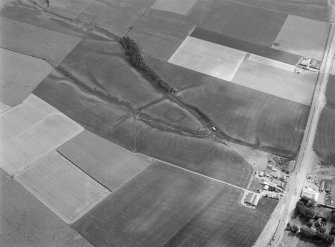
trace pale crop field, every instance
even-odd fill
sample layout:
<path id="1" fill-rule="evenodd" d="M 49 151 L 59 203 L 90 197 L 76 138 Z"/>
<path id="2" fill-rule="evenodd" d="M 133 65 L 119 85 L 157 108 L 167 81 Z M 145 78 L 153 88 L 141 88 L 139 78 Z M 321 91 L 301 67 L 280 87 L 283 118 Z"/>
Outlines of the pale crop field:
<path id="1" fill-rule="evenodd" d="M 289 52 L 303 56 L 308 56 L 318 60 L 322 60 L 323 55 L 330 27 L 329 23 L 313 20 L 291 15 L 289 15 L 274 42 L 273 48 Z"/>
<path id="2" fill-rule="evenodd" d="M 65 116 L 60 114 L 54 114 L 42 119 L 42 120 L 18 135 L 11 138 L 7 141 L 2 142 L 1 153 L 1 160 L 0 167 L 6 171 L 10 175 L 15 175 L 26 167 L 30 165 L 35 161 L 48 153 L 83 131 L 83 128 Z"/>
<path id="3" fill-rule="evenodd" d="M 0 138 L 1 142 L 7 141 L 9 139 L 16 136 L 27 129 L 31 127 L 38 122 L 47 116 L 52 114 L 57 113 L 57 110 L 42 100 L 35 96 L 36 95 L 31 94 L 23 103 L 17 106 L 10 109 L 2 114 L 0 118 Z"/>
<path id="4" fill-rule="evenodd" d="M 215 77 L 225 80 L 231 81 L 232 80 L 240 65 L 243 61 L 246 53 L 238 50 L 213 43 L 195 38 L 191 37 L 187 37 L 174 54 L 170 57 L 169 62 L 189 69 L 193 70 Z"/>
<path id="5" fill-rule="evenodd" d="M 300 74 L 278 68 L 249 60 L 245 60 L 241 65 L 232 82 L 237 84 L 272 95 L 298 103 L 306 105 L 310 104 L 314 89 L 318 74 L 313 72 L 305 71 Z"/>
<path id="6" fill-rule="evenodd" d="M 21 173 L 15 178 L 18 182 L 67 223 L 70 224 L 77 220 L 84 214 L 111 193 L 106 189 L 71 163 L 57 152 L 52 152 Z"/>

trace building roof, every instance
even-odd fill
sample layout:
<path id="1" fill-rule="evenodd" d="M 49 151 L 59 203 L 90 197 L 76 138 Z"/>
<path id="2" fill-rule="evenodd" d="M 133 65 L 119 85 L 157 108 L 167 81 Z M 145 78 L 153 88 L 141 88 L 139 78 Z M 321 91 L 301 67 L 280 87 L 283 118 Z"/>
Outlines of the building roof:
<path id="1" fill-rule="evenodd" d="M 319 193 L 310 188 L 303 188 L 301 193 L 301 197 L 306 197 L 310 199 L 315 199 L 313 200 L 317 201 L 319 194 Z"/>

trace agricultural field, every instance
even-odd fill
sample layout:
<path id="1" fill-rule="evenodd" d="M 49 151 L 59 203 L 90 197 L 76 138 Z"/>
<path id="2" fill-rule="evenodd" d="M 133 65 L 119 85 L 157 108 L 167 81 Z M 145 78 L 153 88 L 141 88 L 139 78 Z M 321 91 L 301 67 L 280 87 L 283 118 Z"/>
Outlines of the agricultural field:
<path id="1" fill-rule="evenodd" d="M 90 243 L 81 236 L 74 230 L 51 211 L 41 202 L 14 180 L 7 175 L 4 171 L 0 169 L 0 199 L 1 203 L 0 212 L 0 237 L 0 246 L 11 246 L 15 247 L 24 246 L 30 247 L 37 246 L 62 246 L 85 247 L 94 247 Z"/>
<path id="2" fill-rule="evenodd" d="M 123 54 L 122 48 L 116 41 L 110 40 L 97 40 L 93 39 L 84 39 L 62 62 L 58 68 L 62 72 L 83 87 L 109 101 L 117 103 L 131 109 L 137 109 L 161 98 L 162 97 L 141 74 L 131 67 Z"/>
<path id="3" fill-rule="evenodd" d="M 232 80 L 233 83 L 272 95 L 291 101 L 309 106 L 310 105 L 315 85 L 318 74 L 308 71 L 298 74 L 268 65 L 254 61 L 252 60 L 246 60 L 243 62 Z"/>
<path id="4" fill-rule="evenodd" d="M 3 48 L 18 52 L 45 60 L 54 66 L 59 64 L 62 59 L 80 42 L 79 38 L 54 31 L 28 24 L 18 21 L 2 17 L 0 17 L 0 27 L 2 31 L 1 46 Z"/>
<path id="5" fill-rule="evenodd" d="M 187 37 L 172 56 L 170 57 L 169 62 L 195 71 L 225 80 L 231 81 L 243 61 L 245 57 L 246 53 L 241 51 L 202 40 L 191 37 Z"/>
<path id="6" fill-rule="evenodd" d="M 185 136 L 155 128 L 140 121 L 130 118 L 116 126 L 109 140 L 130 150 L 150 156 L 173 164 L 188 170 L 243 187 L 245 188 L 249 182 L 252 174 L 252 168 L 248 162 L 243 159 L 238 153 L 225 144 L 219 143 L 208 139 Z"/>
<path id="7" fill-rule="evenodd" d="M 279 154 L 292 157 L 297 153 L 303 133 L 309 110 L 308 106 L 290 101 L 268 94 L 230 83 L 213 79 L 212 82 L 206 84 L 200 87 L 185 90 L 177 95 L 188 103 L 196 106 L 210 118 L 215 122 L 221 132 L 225 135 L 252 145 L 261 147 L 266 150 L 278 153 Z"/>
<path id="8" fill-rule="evenodd" d="M 127 111 L 123 110 L 120 106 L 112 102 L 107 101 L 93 94 L 77 85 L 67 78 L 61 73 L 54 71 L 35 89 L 34 94 L 47 102 L 90 131 L 91 131 L 104 137 L 108 136 L 113 128 L 122 118 L 127 117 Z"/>
<path id="9" fill-rule="evenodd" d="M 207 135 L 211 132 L 195 117 L 176 103 L 172 102 L 169 100 L 164 100 L 157 103 L 147 107 L 140 112 L 142 113 L 141 118 L 146 119 L 152 119 L 159 123 L 168 127 L 182 131 L 184 130 L 196 134 L 200 134 Z"/>
<path id="10" fill-rule="evenodd" d="M 173 247 L 178 246 L 253 246 L 272 215 L 280 215 L 276 208 L 278 200 L 262 196 L 257 206 L 246 205 L 244 199 L 247 194 L 260 188 L 261 178 L 256 175 L 258 171 L 269 169 L 269 157 L 274 154 L 291 159 L 296 159 L 304 134 L 312 97 L 319 74 L 305 71 L 296 73 L 296 65 L 302 56 L 311 56 L 318 60 L 322 60 L 330 26 L 330 8 L 324 0 L 301 1 L 265 0 L 135 0 L 96 1 L 92 0 L 19 0 L 0 4 L 1 49 L 0 98 L 0 224 L 1 246 L 118 246 L 122 247 L 151 246 Z M 328 103 L 322 113 L 314 150 L 324 160 L 334 160 L 332 123 L 335 119 L 332 76 L 326 94 Z"/>
<path id="11" fill-rule="evenodd" d="M 101 138 L 87 131 L 86 130 L 57 149 L 60 154 L 65 157 L 87 174 L 106 187 L 112 192 L 129 181 L 138 174 L 142 172 L 152 161 L 148 158 L 139 154 L 135 154 Z"/>
<path id="12" fill-rule="evenodd" d="M 275 200 L 264 199 L 256 210 L 251 210 L 238 204 L 242 191 L 234 188 L 161 163 L 154 163 L 133 180 L 114 193 L 85 216 L 71 226 L 97 247 L 109 245 L 116 246 L 211 246 L 224 243 L 228 246 L 251 246 L 264 226 L 277 201 Z M 246 221 L 253 225 L 252 231 Z"/>
<path id="13" fill-rule="evenodd" d="M 335 124 L 334 126 L 335 120 L 335 74 L 334 76 L 335 71 L 331 71 L 329 75 L 327 86 L 325 93 L 326 103 L 321 113 L 314 142 L 314 150 L 318 156 L 321 161 L 326 164 L 333 164 L 335 161 L 335 148 L 334 150 L 335 142 Z"/>
<path id="14" fill-rule="evenodd" d="M 334 74 L 330 74 L 329 77 L 326 92 L 326 97 L 327 105 L 333 108 L 335 108 L 335 74 L 334 76 L 335 72 L 334 70 Z"/>
<path id="15" fill-rule="evenodd" d="M 111 193 L 105 188 L 75 166 L 69 161 L 57 152 L 53 151 L 48 154 L 33 164 L 18 175 L 15 178 L 19 183 L 67 223 L 70 224 L 78 219 Z"/>
<path id="16" fill-rule="evenodd" d="M 302 56 L 307 56 L 321 61 L 322 60 L 327 38 L 330 29 L 330 25 L 328 23 L 317 21 L 295 16 L 289 15 L 277 36 L 272 46 L 274 49 L 278 49 Z"/>
<path id="17" fill-rule="evenodd" d="M 301 0 L 292 1 L 286 0 L 234 0 L 234 2 L 240 2 L 238 3 L 248 4 L 256 6 L 267 9 L 270 9 L 278 12 L 282 12 L 303 17 L 317 20 L 325 22 L 328 22 L 331 18 L 332 13 L 327 0 L 314 0 L 306 2 L 307 1 Z"/>
<path id="18" fill-rule="evenodd" d="M 1 58 L 0 65 L 0 69 L 1 73 L 0 78 L 0 97 L 2 102 L 10 106 L 14 106 L 22 102 L 34 89 L 53 69 L 48 63 L 42 60 L 16 52 L 5 49 L 0 48 L 0 54 Z"/>
<path id="19" fill-rule="evenodd" d="M 321 161 L 331 164 L 335 162 L 335 152 L 334 148 L 335 144 L 335 129 L 334 125 L 335 119 L 335 109 L 331 108 L 326 105 L 322 110 L 318 125 L 314 143 L 314 149 Z"/>

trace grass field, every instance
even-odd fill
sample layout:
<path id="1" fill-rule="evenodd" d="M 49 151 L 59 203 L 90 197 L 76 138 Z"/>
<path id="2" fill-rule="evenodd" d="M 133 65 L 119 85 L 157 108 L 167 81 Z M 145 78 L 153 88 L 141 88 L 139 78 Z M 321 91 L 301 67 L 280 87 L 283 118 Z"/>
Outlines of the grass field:
<path id="1" fill-rule="evenodd" d="M 248 60 L 243 62 L 232 81 L 237 84 L 243 86 L 285 99 L 309 106 L 310 104 L 318 74 L 316 73 L 305 71 L 300 74 L 296 74 L 296 73 L 271 66 Z"/>
<path id="2" fill-rule="evenodd" d="M 113 194 L 72 226 L 81 234 L 96 246 L 199 246 L 213 246 L 224 243 L 228 246 L 252 246 L 258 235 L 276 204 L 276 201 L 261 202 L 259 208 L 252 210 L 240 205 L 239 201 L 242 194 L 240 190 L 187 172 L 162 163 L 155 163 L 129 183 Z M 252 231 L 246 222 L 253 224 Z"/>
<path id="3" fill-rule="evenodd" d="M 175 128 L 179 130 L 183 130 L 190 131 L 197 134 L 210 134 L 210 131 L 206 128 L 204 126 L 201 122 L 187 111 L 185 110 L 176 103 L 172 102 L 169 100 L 164 100 L 157 103 L 142 110 L 141 113 L 143 113 L 141 116 L 145 118 L 153 119 L 166 126 Z"/>
<path id="4" fill-rule="evenodd" d="M 63 58 L 79 43 L 80 39 L 76 37 L 38 27 L 21 22 L 1 17 L 0 20 L 0 27 L 2 31 L 1 47 L 19 52 L 27 55 L 31 55 L 41 59 L 44 59 L 54 65 L 58 65 Z"/>
<path id="5" fill-rule="evenodd" d="M 26 169 L 15 178 L 19 183 L 36 197 L 61 218 L 67 223 L 70 224 L 77 220 L 107 196 L 111 193 L 105 188 L 75 166 L 69 161 L 58 153 L 55 150 L 39 160 L 30 167 Z"/>
<path id="6" fill-rule="evenodd" d="M 151 160 L 140 155 L 130 152 L 87 131 L 86 130 L 57 149 L 60 153 L 86 173 L 100 183 L 112 191 L 113 191 L 126 183 L 142 171 L 150 164 Z"/>
<path id="7" fill-rule="evenodd" d="M 48 63 L 42 60 L 29 56 L 23 54 L 0 48 L 0 72 L 1 70 L 0 79 L 0 100 L 6 104 L 12 106 L 14 106 L 22 102 L 34 89 L 53 69 Z"/>
<path id="8" fill-rule="evenodd" d="M 0 169 L 0 199 L 1 203 L 0 212 L 0 246 L 13 247 L 53 246 L 93 247 L 92 245 L 58 217 L 30 193 L 27 191 L 13 179 Z"/>
<path id="9" fill-rule="evenodd" d="M 321 113 L 314 142 L 314 150 L 317 154 L 321 160 L 331 164 L 335 162 L 335 129 L 334 125 L 335 121 L 335 109 L 330 107 L 326 105 L 323 109 Z"/>
<path id="10" fill-rule="evenodd" d="M 223 46 L 213 43 L 191 37 L 187 37 L 172 56 L 169 58 L 169 62 L 192 70 L 225 80 L 231 81 L 245 57 L 246 53 L 232 48 Z"/>
<path id="11" fill-rule="evenodd" d="M 130 65 L 124 56 L 122 48 L 116 41 L 106 40 L 106 41 L 90 39 L 85 39 L 64 59 L 59 68 L 82 85 L 99 94 L 111 101 L 117 102 L 133 109 L 136 109 L 160 98 L 161 97 L 146 79 L 132 67 Z"/>
<path id="12" fill-rule="evenodd" d="M 90 131 L 102 136 L 107 136 L 111 131 L 115 124 L 123 117 L 127 116 L 127 112 L 117 105 L 117 104 L 103 100 L 83 89 L 74 83 L 70 81 L 60 73 L 53 72 L 35 89 L 34 94 L 41 98 L 78 123 Z"/>
<path id="13" fill-rule="evenodd" d="M 220 80 L 213 80 L 204 85 L 193 89 L 186 90 L 178 94 L 181 97 L 187 102 L 198 107 L 202 112 L 206 112 L 207 116 L 227 135 L 231 137 L 276 153 L 285 156 L 294 156 L 298 151 L 310 107 L 300 104 L 244 87 Z"/>
<path id="14" fill-rule="evenodd" d="M 246 187 L 250 179 L 252 171 L 252 167 L 241 156 L 226 145 L 206 139 L 190 137 L 154 128 L 147 125 L 140 121 L 135 121 L 135 119 L 129 119 L 118 125 L 110 136 L 110 140 L 126 148 L 173 164 L 192 171 L 230 183 L 243 187 Z"/>
<path id="15" fill-rule="evenodd" d="M 2 142 L 0 167 L 11 175 L 16 175 L 16 173 L 20 171 L 62 144 L 81 132 L 83 128 L 68 118 L 60 114 L 53 114 L 43 119 L 21 133 L 7 140 Z"/>
<path id="16" fill-rule="evenodd" d="M 322 60 L 325 47 L 330 27 L 329 23 L 322 22 L 308 19 L 291 15 L 289 15 L 274 42 L 273 47 L 274 49 L 278 49 L 302 56 L 308 56 L 321 61 Z"/>

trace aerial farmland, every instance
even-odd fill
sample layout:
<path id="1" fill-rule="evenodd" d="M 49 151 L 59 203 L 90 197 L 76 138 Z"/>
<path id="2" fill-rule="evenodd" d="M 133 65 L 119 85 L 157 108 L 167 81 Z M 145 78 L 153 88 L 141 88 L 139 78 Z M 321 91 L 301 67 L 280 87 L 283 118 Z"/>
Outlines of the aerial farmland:
<path id="1" fill-rule="evenodd" d="M 335 225 L 331 216 L 335 211 L 331 189 L 335 182 L 335 53 L 333 2 L 324 0 L 302 1 L 270 0 L 4 0 L 0 7 L 0 246 L 27 247 L 79 246 L 148 247 L 216 246 L 229 247 L 264 247 L 334 246 Z M 312 219 L 304 215 L 309 209 L 316 212 Z M 324 231 L 318 225 L 322 217 L 326 220 Z"/>

